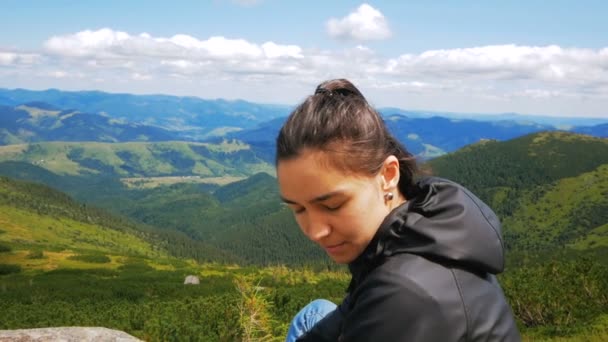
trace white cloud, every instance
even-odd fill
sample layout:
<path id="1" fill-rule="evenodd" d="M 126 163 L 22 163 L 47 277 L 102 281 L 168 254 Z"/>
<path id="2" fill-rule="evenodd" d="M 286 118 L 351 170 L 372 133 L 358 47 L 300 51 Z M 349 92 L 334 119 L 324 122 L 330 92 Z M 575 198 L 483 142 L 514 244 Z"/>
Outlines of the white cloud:
<path id="1" fill-rule="evenodd" d="M 79 32 L 72 35 L 62 36 L 54 36 L 47 40 L 44 45 L 47 50 L 58 55 L 78 57 L 90 56 L 94 56 L 99 53 L 108 53 L 112 50 L 117 50 L 125 44 L 131 37 L 126 33 L 105 28 L 95 31 L 88 30 Z"/>
<path id="2" fill-rule="evenodd" d="M 301 58 L 303 57 L 302 53 L 302 49 L 298 46 L 294 45 L 290 45 L 284 46 L 278 45 L 272 42 L 265 42 L 262 46 L 265 56 L 269 58 L 279 58 L 284 57 Z"/>
<path id="3" fill-rule="evenodd" d="M 20 53 L 7 51 L 0 51 L 0 66 L 23 65 L 27 65 L 36 64 L 41 61 L 41 56 L 37 54 L 24 53 Z"/>
<path id="4" fill-rule="evenodd" d="M 358 86 L 390 104 L 403 102 L 405 107 L 425 108 L 423 100 L 432 107 L 462 102 L 461 108 L 469 108 L 469 103 L 484 102 L 492 109 L 507 111 L 506 107 L 518 101 L 534 101 L 554 106 L 558 110 L 568 107 L 564 101 L 571 101 L 569 108 L 608 102 L 608 48 L 596 49 L 566 48 L 554 45 L 548 46 L 495 45 L 467 48 L 434 50 L 388 57 L 377 54 L 371 48 L 361 45 L 341 50 L 306 49 L 296 45 L 271 42 L 256 43 L 243 39 L 232 39 L 218 36 L 202 39 L 182 34 L 158 38 L 147 33 L 136 35 L 109 29 L 95 31 L 83 31 L 63 36 L 55 36 L 46 41 L 42 53 L 28 53 L 0 50 L 0 80 L 20 80 L 45 79 L 47 87 L 60 87 L 62 83 L 77 80 L 69 88 L 79 85 L 83 88 L 104 86 L 109 91 L 121 85 L 121 91 L 129 91 L 129 81 L 133 88 L 146 86 L 152 92 L 197 95 L 202 97 L 221 96 L 220 89 L 232 96 L 254 94 L 245 99 L 256 101 L 295 103 L 307 94 L 305 89 L 311 89 L 322 80 L 341 77 L 352 79 Z M 0 86 L 14 86 L 5 81 Z M 604 107 L 595 106 L 598 114 Z"/>
<path id="5" fill-rule="evenodd" d="M 132 79 L 134 80 L 141 81 L 145 81 L 153 79 L 151 75 L 136 73 L 132 73 L 131 76 Z"/>
<path id="6" fill-rule="evenodd" d="M 497 45 L 480 47 L 460 49 L 426 51 L 418 55 L 405 54 L 393 59 L 388 60 L 386 70 L 390 73 L 404 75 L 426 75 L 444 78 L 447 76 L 458 79 L 487 78 L 497 80 L 533 80 L 554 83 L 570 83 L 584 81 L 608 81 L 608 55 L 604 50 L 596 51 L 589 49 L 565 49 L 558 46 L 535 47 L 511 45 Z"/>
<path id="7" fill-rule="evenodd" d="M 383 14 L 378 10 L 367 4 L 362 4 L 356 10 L 345 17 L 340 19 L 332 18 L 326 24 L 328 34 L 334 38 L 341 39 L 362 41 L 387 39 L 392 35 L 387 21 Z"/>
<path id="8" fill-rule="evenodd" d="M 512 90 L 537 98 L 547 98 L 539 92 L 525 92 L 524 89 L 544 89 L 549 94 L 555 94 L 556 90 L 573 92 L 584 89 L 586 95 L 601 96 L 599 90 L 608 86 L 608 48 L 597 50 L 587 49 L 563 48 L 555 45 L 540 47 L 533 46 L 501 45 L 454 49 L 431 50 L 416 54 L 405 54 L 392 58 L 379 57 L 370 48 L 361 45 L 341 51 L 307 51 L 296 45 L 283 45 L 272 42 L 258 44 L 242 39 L 232 39 L 216 36 L 203 40 L 187 35 L 179 34 L 168 38 L 152 36 L 146 33 L 135 35 L 109 29 L 84 31 L 69 35 L 52 37 L 44 44 L 47 51 L 61 63 L 75 65 L 80 60 L 83 68 L 102 69 L 127 69 L 131 74 L 154 78 L 150 73 L 173 74 L 188 77 L 211 74 L 232 79 L 257 75 L 294 76 L 301 79 L 320 80 L 324 78 L 349 76 L 369 80 L 369 84 L 379 88 L 383 82 L 393 88 L 399 85 L 406 89 L 469 89 L 477 91 L 481 88 L 485 92 Z M 37 60 L 36 55 L 20 55 L 3 51 L 0 55 L 0 65 Z M 362 5 L 357 13 L 368 5 Z"/>
<path id="9" fill-rule="evenodd" d="M 67 57 L 115 58 L 148 58 L 152 57 L 205 59 L 257 59 L 266 57 L 271 58 L 301 58 L 301 48 L 296 45 L 282 45 L 271 42 L 267 42 L 261 45 L 249 42 L 243 39 L 230 39 L 219 36 L 210 37 L 206 40 L 200 40 L 188 35 L 180 34 L 167 38 L 162 37 L 154 38 L 145 32 L 135 37 L 124 32 L 104 28 L 96 31 L 85 30 L 71 35 L 55 36 L 46 41 L 44 45 L 47 51 L 55 55 Z"/>
<path id="10" fill-rule="evenodd" d="M 62 71 L 54 71 L 50 73 L 49 72 L 49 76 L 56 78 L 64 78 L 68 76 L 68 74 L 66 72 Z"/>

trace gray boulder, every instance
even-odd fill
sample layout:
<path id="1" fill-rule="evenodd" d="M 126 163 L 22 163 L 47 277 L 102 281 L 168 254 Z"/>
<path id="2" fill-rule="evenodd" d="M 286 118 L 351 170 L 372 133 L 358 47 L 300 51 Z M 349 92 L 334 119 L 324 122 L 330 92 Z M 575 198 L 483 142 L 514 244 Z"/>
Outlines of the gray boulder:
<path id="1" fill-rule="evenodd" d="M 18 330 L 0 330 L 0 342 L 41 342 L 45 341 L 70 342 L 92 341 L 93 342 L 144 342 L 124 332 L 101 327 L 57 327 L 55 328 L 20 329 Z"/>
<path id="2" fill-rule="evenodd" d="M 198 277 L 193 275 L 188 275 L 185 279 L 184 284 L 188 284 L 199 285 L 200 283 L 200 281 Z"/>

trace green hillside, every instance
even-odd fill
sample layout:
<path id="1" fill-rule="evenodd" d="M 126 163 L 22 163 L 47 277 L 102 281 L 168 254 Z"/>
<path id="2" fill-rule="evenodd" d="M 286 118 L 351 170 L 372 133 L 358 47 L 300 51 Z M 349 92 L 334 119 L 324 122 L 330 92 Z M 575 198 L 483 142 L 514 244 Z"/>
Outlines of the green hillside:
<path id="1" fill-rule="evenodd" d="M 128 188 L 113 178 L 57 174 L 28 163 L 1 162 L 0 172 L 65 188 L 87 200 L 85 205 L 47 186 L 0 177 L 0 329 L 9 329 L 74 325 L 102 326 L 123 330 L 149 341 L 190 340 L 282 340 L 289 320 L 306 302 L 319 297 L 340 301 L 348 284 L 348 276 L 342 272 L 326 272 L 330 264 L 322 251 L 306 239 L 278 198 L 276 179 L 263 172 L 227 185 L 177 184 L 146 188 Z M 437 174 L 468 185 L 501 215 L 510 262 L 500 281 L 526 341 L 602 341 L 608 337 L 608 269 L 605 262 L 586 253 L 607 250 L 608 172 L 606 141 L 579 135 L 541 133 L 512 141 L 480 143 L 428 163 Z M 201 276 L 201 287 L 183 286 L 183 279 L 188 273 Z M 304 268 L 242 266 L 278 263 L 308 265 Z M 91 205 L 103 207 L 140 223 L 97 209 Z"/>
<path id="2" fill-rule="evenodd" d="M 489 141 L 472 145 L 455 153 L 432 160 L 429 164 L 435 174 L 460 182 L 475 192 L 495 210 L 502 220 L 506 244 L 511 249 L 522 251 L 556 251 L 565 248 L 582 251 L 599 250 L 608 247 L 607 225 L 608 221 L 608 140 L 570 133 L 552 132 L 534 134 L 506 142 Z"/>
<path id="3" fill-rule="evenodd" d="M 24 263 L 28 256 L 36 252 L 45 258 L 32 258 L 26 265 L 35 264 L 48 270 L 62 266 L 76 267 L 80 262 L 68 259 L 74 255 L 105 255 L 116 268 L 120 263 L 118 259 L 129 257 L 148 259 L 167 259 L 169 254 L 144 239 L 144 233 L 133 229 L 133 225 L 97 210 L 91 209 L 72 201 L 68 196 L 44 186 L 28 183 L 15 181 L 2 177 L 0 183 L 0 241 L 11 253 L 0 253 L 0 263 Z"/>
<path id="4" fill-rule="evenodd" d="M 434 174 L 454 180 L 466 186 L 490 205 L 502 220 L 506 244 L 510 250 L 530 252 L 559 250 L 564 247 L 574 251 L 593 251 L 608 256 L 606 238 L 608 205 L 606 201 L 606 166 L 608 162 L 608 140 L 583 135 L 560 132 L 542 132 L 505 142 L 487 141 L 471 145 L 454 153 L 434 159 L 427 164 Z M 294 264 L 328 262 L 324 254 L 301 234 L 290 213 L 280 204 L 276 179 L 263 172 L 242 180 L 221 186 L 199 183 L 164 185 L 153 188 L 139 188 L 127 187 L 115 178 L 88 176 L 80 177 L 50 174 L 32 165 L 28 167 L 2 162 L 0 166 L 0 173 L 15 175 L 51 183 L 82 201 L 105 208 L 147 225 L 157 227 L 159 231 L 185 234 L 182 238 L 195 240 L 215 250 L 211 255 L 219 255 L 221 250 L 227 254 L 222 257 L 231 260 L 230 255 L 248 263 L 264 264 L 283 263 Z M 151 144 L 91 144 L 84 150 L 92 156 L 93 146 L 100 146 L 111 152 L 133 145 L 141 149 L 149 148 L 147 156 L 155 160 L 149 165 L 160 165 L 163 161 L 153 152 L 161 146 L 177 146 L 191 152 L 198 145 L 189 143 Z M 223 143 L 219 145 L 208 145 L 204 150 L 220 153 L 215 156 L 205 152 L 210 158 L 241 151 L 243 145 Z M 180 253 L 192 253 L 196 249 L 183 247 Z M 40 145 L 57 148 L 72 145 Z"/>
<path id="5" fill-rule="evenodd" d="M 608 139 L 597 138 L 585 135 L 563 132 L 542 132 L 503 142 L 490 140 L 470 145 L 453 153 L 434 159 L 428 163 L 434 173 L 457 180 L 476 193 L 486 192 L 496 187 L 507 187 L 519 189 L 551 183 L 562 178 L 576 176 L 582 173 L 591 171 L 604 164 L 608 163 Z"/>
<path id="6" fill-rule="evenodd" d="M 560 179 L 552 184 L 520 192 L 517 208 L 512 215 L 505 218 L 503 224 L 514 241 L 513 247 L 530 250 L 569 246 L 579 249 L 586 249 L 602 247 L 608 247 L 608 232 L 606 228 L 608 224 L 608 164 L 604 164 L 595 170 L 573 177 Z"/>
<path id="7" fill-rule="evenodd" d="M 59 175 L 97 175 L 130 178 L 131 183 L 135 182 L 134 178 L 178 176 L 187 177 L 191 176 L 207 178 L 248 176 L 258 172 L 273 172 L 272 167 L 257 156 L 246 144 L 225 141 L 217 144 L 205 143 L 173 142 L 139 142 L 117 143 L 79 142 L 51 142 L 0 146 L 0 161 L 21 161 L 40 166 Z"/>
<path id="8" fill-rule="evenodd" d="M 115 267 L 119 265 L 118 259 L 133 258 L 144 259 L 150 262 L 173 259 L 177 257 L 202 261 L 237 262 L 239 258 L 204 243 L 192 240 L 182 233 L 174 230 L 163 230 L 136 224 L 129 220 L 75 201 L 68 196 L 47 186 L 0 177 L 0 245 L 12 253 L 0 253 L 0 263 L 32 264 L 25 259 L 32 253 L 41 254 L 50 257 L 33 262 L 44 268 L 58 268 L 58 262 L 64 263 L 66 258 L 72 255 L 103 255 L 111 259 Z"/>
<path id="9" fill-rule="evenodd" d="M 309 241 L 299 230 L 293 219 L 291 212 L 282 205 L 279 199 L 276 179 L 265 173 L 259 173 L 247 179 L 219 187 L 202 184 L 181 183 L 150 188 L 129 188 L 108 177 L 56 175 L 38 166 L 20 162 L 0 162 L 0 174 L 47 183 L 70 194 L 79 200 L 125 216 L 155 229 L 156 235 L 162 235 L 163 246 L 174 255 L 194 258 L 198 260 L 215 260 L 225 262 L 242 262 L 260 264 L 312 264 L 329 262 L 324 252 Z"/>

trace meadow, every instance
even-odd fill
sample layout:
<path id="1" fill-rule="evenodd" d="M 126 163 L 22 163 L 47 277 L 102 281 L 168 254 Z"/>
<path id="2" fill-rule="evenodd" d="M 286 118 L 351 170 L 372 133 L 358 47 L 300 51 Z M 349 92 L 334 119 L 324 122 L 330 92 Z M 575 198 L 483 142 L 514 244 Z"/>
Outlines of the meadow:
<path id="1" fill-rule="evenodd" d="M 293 268 L 284 266 L 250 267 L 214 263 L 202 264 L 176 259 L 157 260 L 150 258 L 52 252 L 14 251 L 5 249 L 0 254 L 0 329 L 10 329 L 65 326 L 100 326 L 121 330 L 147 341 L 282 341 L 291 319 L 300 308 L 313 299 L 324 298 L 337 302 L 341 300 L 349 280 L 346 270 L 329 270 L 318 267 Z M 589 258 L 578 258 L 567 261 L 544 263 L 531 262 L 507 271 L 499 279 L 512 306 L 525 341 L 605 341 L 608 337 L 608 266 Z M 183 285 L 186 275 L 198 275 L 201 285 Z"/>

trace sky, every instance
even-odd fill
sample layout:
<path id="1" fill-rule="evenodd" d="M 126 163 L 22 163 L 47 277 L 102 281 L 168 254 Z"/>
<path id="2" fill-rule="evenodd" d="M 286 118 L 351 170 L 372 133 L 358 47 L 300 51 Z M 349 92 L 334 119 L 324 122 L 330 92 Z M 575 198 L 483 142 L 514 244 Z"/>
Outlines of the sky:
<path id="1" fill-rule="evenodd" d="M 245 100 L 253 102 L 295 105 L 314 92 L 315 86 L 327 79 L 344 78 L 351 80 L 374 106 L 427 111 L 466 113 L 514 113 L 559 116 L 608 118 L 608 2 L 599 0 L 544 1 L 536 0 L 484 1 L 417 0 L 355 1 L 348 0 L 320 1 L 257 0 L 159 1 L 1 0 L 0 5 L 0 88 L 98 90 L 116 93 L 159 94 Z"/>

